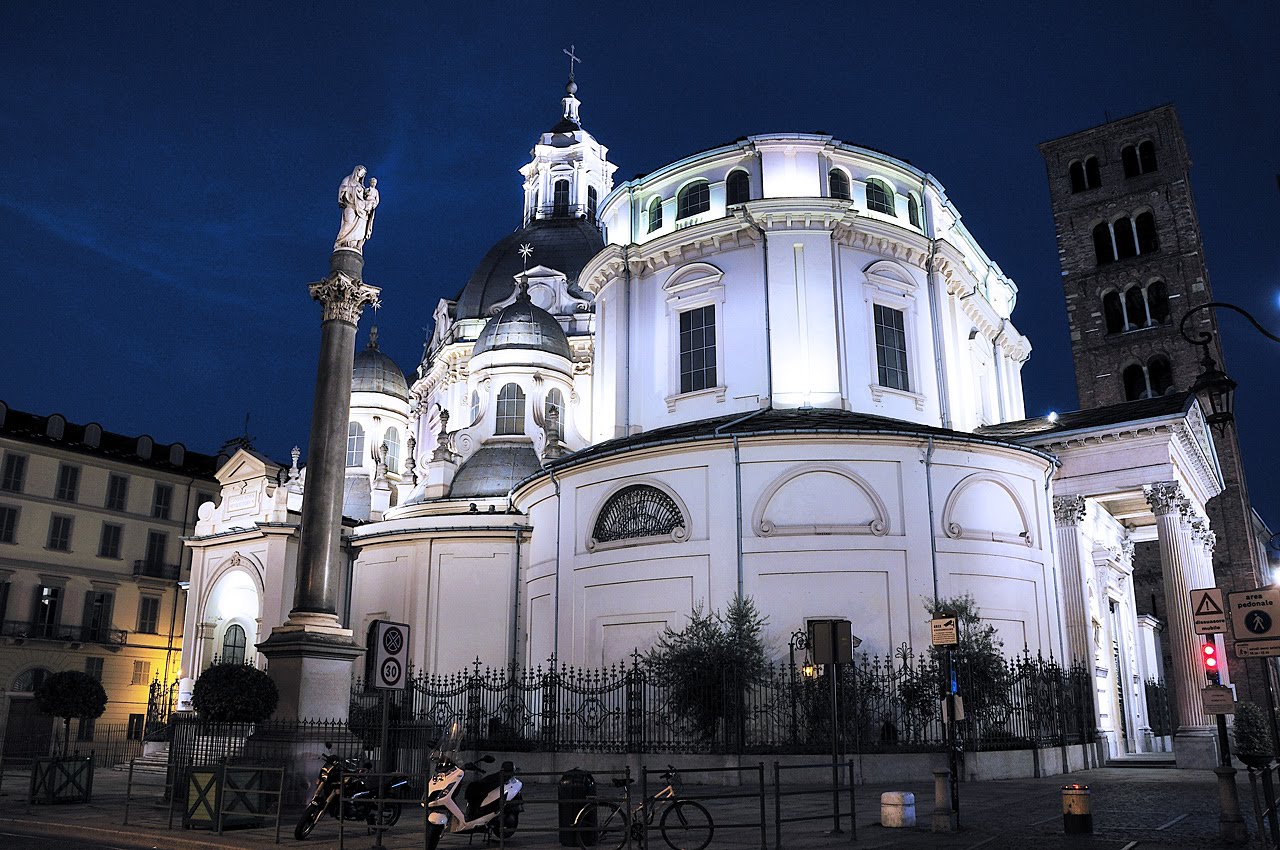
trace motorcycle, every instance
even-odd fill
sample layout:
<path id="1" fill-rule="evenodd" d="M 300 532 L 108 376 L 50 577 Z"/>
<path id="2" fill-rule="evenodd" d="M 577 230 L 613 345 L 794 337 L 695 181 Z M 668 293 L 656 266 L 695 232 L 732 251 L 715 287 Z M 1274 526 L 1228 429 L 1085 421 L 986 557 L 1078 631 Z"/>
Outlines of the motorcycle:
<path id="1" fill-rule="evenodd" d="M 391 796 L 401 793 L 409 786 L 408 778 L 400 773 L 387 778 L 382 795 L 376 785 L 371 786 L 367 779 L 370 763 L 361 764 L 356 758 L 341 758 L 331 752 L 320 756 L 324 763 L 318 773 L 315 790 L 295 829 L 295 839 L 304 841 L 324 814 L 343 820 L 360 820 L 386 828 L 395 825 L 401 814 L 401 804 L 394 802 L 378 804 L 372 798 Z M 332 749 L 332 744 L 325 742 L 325 750 Z"/>
<path id="2" fill-rule="evenodd" d="M 436 850 L 443 833 L 491 834 L 504 840 L 511 837 L 518 826 L 519 814 L 523 807 L 522 783 L 512 775 L 515 766 L 510 762 L 504 762 L 499 772 L 487 775 L 482 765 L 495 762 L 492 755 L 485 755 L 476 762 L 459 763 L 458 751 L 462 735 L 460 724 L 456 722 L 431 756 L 436 766 L 428 785 L 427 795 L 423 803 L 429 810 L 425 850 Z M 466 772 L 478 773 L 471 781 L 464 784 Z"/>

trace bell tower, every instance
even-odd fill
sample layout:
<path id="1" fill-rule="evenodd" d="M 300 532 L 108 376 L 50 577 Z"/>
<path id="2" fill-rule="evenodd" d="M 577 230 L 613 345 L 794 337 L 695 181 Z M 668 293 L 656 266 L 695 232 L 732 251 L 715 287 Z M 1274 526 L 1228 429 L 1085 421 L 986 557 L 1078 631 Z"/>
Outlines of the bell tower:
<path id="1" fill-rule="evenodd" d="M 540 136 L 531 153 L 531 161 L 520 170 L 524 178 L 524 225 L 542 219 L 584 219 L 593 225 L 597 225 L 599 204 L 613 187 L 613 176 L 616 166 L 608 161 L 608 150 L 583 128 L 580 118 L 580 101 L 576 96 L 578 89 L 573 73 L 573 64 L 579 61 L 570 48 L 570 74 L 561 103 L 561 117 L 557 124 Z"/>

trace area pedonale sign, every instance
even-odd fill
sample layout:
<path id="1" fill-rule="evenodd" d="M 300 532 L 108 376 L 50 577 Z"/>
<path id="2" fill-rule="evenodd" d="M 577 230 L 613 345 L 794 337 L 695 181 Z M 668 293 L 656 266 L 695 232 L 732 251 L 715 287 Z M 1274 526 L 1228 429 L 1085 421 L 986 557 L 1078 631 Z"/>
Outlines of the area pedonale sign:
<path id="1" fill-rule="evenodd" d="M 1266 587 L 1229 593 L 1227 599 L 1227 606 L 1234 636 L 1237 642 L 1237 653 L 1243 657 L 1255 655 L 1280 655 L 1280 587 Z M 1251 652 L 1239 644 L 1252 644 L 1259 652 Z"/>

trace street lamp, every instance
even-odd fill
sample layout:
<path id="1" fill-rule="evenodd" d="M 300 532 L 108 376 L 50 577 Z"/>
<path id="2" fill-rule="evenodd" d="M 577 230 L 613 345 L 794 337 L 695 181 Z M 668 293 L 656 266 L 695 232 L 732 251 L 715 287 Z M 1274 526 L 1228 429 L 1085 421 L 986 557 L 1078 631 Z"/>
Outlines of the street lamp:
<path id="1" fill-rule="evenodd" d="M 1209 351 L 1215 335 L 1212 331 L 1200 330 L 1194 332 L 1194 337 L 1188 329 L 1188 321 L 1197 313 L 1218 308 L 1228 309 L 1242 315 L 1263 335 L 1274 342 L 1280 343 L 1280 337 L 1270 333 L 1249 313 L 1236 305 L 1224 302 L 1210 302 L 1193 308 L 1185 314 L 1179 326 L 1180 333 L 1190 344 L 1202 346 L 1202 371 L 1190 389 L 1192 393 L 1207 400 L 1209 408 L 1206 420 L 1220 431 L 1234 421 L 1234 392 L 1238 384 L 1219 367 Z"/>

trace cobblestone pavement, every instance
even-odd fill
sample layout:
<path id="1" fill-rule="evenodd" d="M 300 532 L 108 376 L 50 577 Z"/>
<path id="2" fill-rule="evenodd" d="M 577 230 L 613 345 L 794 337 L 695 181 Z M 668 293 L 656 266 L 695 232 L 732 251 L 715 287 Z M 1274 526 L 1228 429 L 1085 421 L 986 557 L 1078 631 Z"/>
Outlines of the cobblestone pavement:
<path id="1" fill-rule="evenodd" d="M 767 786 L 762 803 L 758 788 L 685 785 L 683 793 L 704 803 L 717 825 L 711 847 L 729 850 L 801 850 L 833 848 L 952 848 L 968 850 L 1000 850 L 1004 848 L 1216 848 L 1219 844 L 1217 782 L 1212 772 L 1143 768 L 1102 768 L 1065 777 L 965 783 L 961 787 L 961 831 L 952 834 L 931 833 L 933 781 L 889 786 L 856 786 L 857 838 L 854 842 L 847 816 L 838 835 L 831 834 L 832 792 L 813 786 L 786 786 L 787 795 L 777 799 Z M 119 847 L 166 848 L 265 848 L 274 845 L 274 827 L 228 831 L 221 836 L 205 830 L 182 830 L 180 813 L 172 830 L 166 828 L 168 809 L 156 804 L 163 790 L 163 779 L 137 776 L 130 802 L 129 826 L 122 825 L 126 792 L 124 773 L 100 769 L 95 779 L 94 798 L 91 804 L 28 807 L 25 800 L 26 774 L 8 775 L 0 786 L 0 830 L 6 850 L 24 846 L 13 834 L 63 836 Z M 556 785 L 525 785 L 526 806 L 517 835 L 505 845 L 516 850 L 558 849 Z M 1090 785 L 1095 832 L 1090 836 L 1063 836 L 1060 787 L 1066 781 Z M 336 820 L 322 820 L 305 846 L 319 850 L 373 847 L 376 839 L 363 824 L 348 824 L 341 839 Z M 886 789 L 916 793 L 918 828 L 890 829 L 879 826 L 879 794 Z M 399 850 L 422 846 L 422 808 L 411 804 L 398 825 L 384 836 L 385 846 Z M 1246 822 L 1255 834 L 1248 780 L 1243 773 L 1236 778 Z M 295 844 L 292 833 L 300 807 L 286 808 L 281 820 L 281 843 Z M 444 836 L 440 850 L 483 845 L 464 836 Z M 656 828 L 648 834 L 653 848 L 665 847 Z M 776 822 L 779 802 L 784 821 L 779 844 Z M 840 791 L 841 804 L 847 815 L 848 787 Z M 31 838 L 29 847 L 46 846 Z"/>

